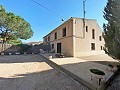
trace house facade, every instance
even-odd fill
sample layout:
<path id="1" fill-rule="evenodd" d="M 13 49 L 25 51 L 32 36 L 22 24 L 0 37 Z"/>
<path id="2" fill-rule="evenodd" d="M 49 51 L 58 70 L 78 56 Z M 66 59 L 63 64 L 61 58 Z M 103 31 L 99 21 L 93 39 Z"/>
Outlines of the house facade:
<path id="1" fill-rule="evenodd" d="M 55 50 L 55 53 L 62 53 L 66 55 L 67 56 L 71 56 L 75 57 L 86 56 L 99 54 L 103 54 L 104 52 L 103 48 L 104 46 L 104 40 L 102 36 L 102 31 L 100 27 L 97 23 L 96 20 L 90 19 L 85 19 L 85 24 L 84 23 L 82 18 L 77 18 L 71 17 L 71 18 L 62 24 L 52 31 L 47 35 L 43 37 L 44 41 L 43 42 L 45 46 L 46 44 L 46 50 L 52 51 L 50 50 Z M 85 25 L 84 28 L 83 29 L 83 25 Z"/>

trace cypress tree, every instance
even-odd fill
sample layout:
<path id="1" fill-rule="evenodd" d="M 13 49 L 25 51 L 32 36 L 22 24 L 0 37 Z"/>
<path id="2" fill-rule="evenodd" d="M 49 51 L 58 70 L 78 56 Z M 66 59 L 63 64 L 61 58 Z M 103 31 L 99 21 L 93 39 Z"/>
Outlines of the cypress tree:
<path id="1" fill-rule="evenodd" d="M 103 24 L 104 33 L 103 35 L 105 42 L 105 49 L 106 53 L 116 59 L 119 59 L 120 61 L 120 0 L 108 0 L 107 3 L 106 7 L 104 9 L 104 13 L 103 11 L 104 15 L 104 17 L 107 21 L 107 24 Z"/>

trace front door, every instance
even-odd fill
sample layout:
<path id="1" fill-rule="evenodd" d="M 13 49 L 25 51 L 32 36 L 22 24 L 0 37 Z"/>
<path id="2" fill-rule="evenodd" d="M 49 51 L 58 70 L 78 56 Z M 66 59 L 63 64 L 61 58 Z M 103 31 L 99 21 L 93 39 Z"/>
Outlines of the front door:
<path id="1" fill-rule="evenodd" d="M 57 43 L 57 53 L 61 53 L 61 43 Z"/>

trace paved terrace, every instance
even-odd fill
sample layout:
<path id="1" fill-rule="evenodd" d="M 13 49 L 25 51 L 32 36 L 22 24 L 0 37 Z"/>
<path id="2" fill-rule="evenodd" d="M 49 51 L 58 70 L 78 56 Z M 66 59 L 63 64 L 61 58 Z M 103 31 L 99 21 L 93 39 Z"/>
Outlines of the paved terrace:
<path id="1" fill-rule="evenodd" d="M 99 89 L 97 90 L 101 90 L 104 86 L 105 84 L 103 83 L 107 83 L 110 78 L 114 73 L 115 72 L 109 71 L 107 70 L 107 66 L 108 64 L 112 64 L 115 65 L 119 63 L 115 60 L 106 55 L 96 55 L 94 56 L 83 57 L 77 58 L 71 58 L 73 57 L 69 58 L 70 57 L 64 58 L 57 58 L 49 59 L 50 61 L 59 66 L 61 66 L 59 67 L 63 69 L 62 70 L 66 72 L 74 78 L 78 80 L 78 81 L 82 83 L 88 87 L 94 90 Z M 104 71 L 106 75 L 105 76 L 105 80 L 102 80 L 102 82 L 100 86 L 99 87 L 98 80 L 95 79 L 91 80 L 91 77 L 89 69 L 91 69 L 92 68 L 98 69 Z M 44 57 L 49 58 L 47 57 L 51 54 L 42 54 Z"/>

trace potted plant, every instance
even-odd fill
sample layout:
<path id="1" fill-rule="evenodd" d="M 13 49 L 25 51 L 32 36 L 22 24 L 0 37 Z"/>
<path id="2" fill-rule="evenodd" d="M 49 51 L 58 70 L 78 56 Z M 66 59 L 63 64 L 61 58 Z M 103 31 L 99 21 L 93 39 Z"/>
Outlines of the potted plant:
<path id="1" fill-rule="evenodd" d="M 9 55 L 12 55 L 12 53 L 9 53 Z"/>
<path id="2" fill-rule="evenodd" d="M 1 54 L 2 55 L 4 55 L 3 51 Z"/>
<path id="3" fill-rule="evenodd" d="M 14 54 L 19 55 L 20 55 L 20 52 L 17 52 Z"/>
<path id="4" fill-rule="evenodd" d="M 114 66 L 110 64 L 109 64 L 107 68 L 107 70 L 112 71 L 114 70 Z"/>
<path id="5" fill-rule="evenodd" d="M 25 56 L 27 53 L 28 52 L 24 52 Z"/>
<path id="6" fill-rule="evenodd" d="M 113 68 L 113 65 L 109 64 L 108 66 L 111 68 Z"/>
<path id="7" fill-rule="evenodd" d="M 52 59 L 52 55 L 49 55 L 49 59 Z"/>

